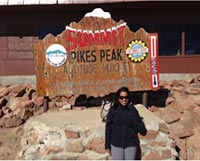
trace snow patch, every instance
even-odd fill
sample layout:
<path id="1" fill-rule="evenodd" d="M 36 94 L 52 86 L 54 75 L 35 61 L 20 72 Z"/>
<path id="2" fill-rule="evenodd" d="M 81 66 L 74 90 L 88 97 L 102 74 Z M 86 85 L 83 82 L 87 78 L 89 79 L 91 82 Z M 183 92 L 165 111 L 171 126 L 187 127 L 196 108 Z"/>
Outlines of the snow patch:
<path id="1" fill-rule="evenodd" d="M 101 8 L 97 8 L 92 11 L 92 12 L 85 14 L 85 17 L 97 17 L 107 19 L 107 18 L 111 18 L 111 16 L 109 12 L 104 12 Z"/>

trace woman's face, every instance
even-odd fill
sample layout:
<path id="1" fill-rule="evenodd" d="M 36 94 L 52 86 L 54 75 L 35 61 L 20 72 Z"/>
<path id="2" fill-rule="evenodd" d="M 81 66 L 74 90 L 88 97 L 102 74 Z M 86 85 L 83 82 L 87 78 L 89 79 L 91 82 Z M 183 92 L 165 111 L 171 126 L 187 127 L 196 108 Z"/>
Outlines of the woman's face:
<path id="1" fill-rule="evenodd" d="M 118 99 L 120 103 L 122 106 L 126 106 L 128 102 L 128 96 L 127 92 L 122 91 L 120 94 L 119 98 Z"/>

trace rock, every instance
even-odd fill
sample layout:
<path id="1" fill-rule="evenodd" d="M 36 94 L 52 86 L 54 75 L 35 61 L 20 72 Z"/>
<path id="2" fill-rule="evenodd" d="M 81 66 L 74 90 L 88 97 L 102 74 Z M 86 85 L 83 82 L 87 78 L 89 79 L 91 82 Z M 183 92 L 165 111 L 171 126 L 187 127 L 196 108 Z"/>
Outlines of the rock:
<path id="1" fill-rule="evenodd" d="M 16 116 L 11 116 L 9 117 L 5 115 L 1 118 L 2 124 L 1 122 L 2 127 L 11 128 L 12 127 L 16 127 L 22 124 L 23 122 L 23 120 Z"/>
<path id="2" fill-rule="evenodd" d="M 64 101 L 60 102 L 55 102 L 55 106 L 58 108 L 60 108 L 66 105 L 67 104 L 69 103 L 67 102 L 62 102 Z"/>
<path id="3" fill-rule="evenodd" d="M 72 108 L 71 105 L 72 104 L 65 104 L 64 106 L 63 104 L 62 110 L 70 110 Z"/>
<path id="4" fill-rule="evenodd" d="M 135 106 L 137 110 L 138 110 L 139 114 L 143 119 L 143 123 L 144 122 L 147 129 L 148 130 L 158 131 L 159 129 L 159 123 L 164 123 L 165 125 L 165 122 L 160 118 L 153 113 L 148 110 L 144 105 L 138 104 L 136 105 Z M 155 107 L 156 110 L 160 111 L 160 108 L 157 108 Z M 153 121 L 148 121 L 150 120 L 155 120 Z"/>
<path id="5" fill-rule="evenodd" d="M 188 94 L 192 94 L 196 95 L 200 94 L 200 88 L 193 87 L 189 87 L 185 89 Z"/>
<path id="6" fill-rule="evenodd" d="M 194 107 L 193 112 L 194 112 L 198 114 L 200 117 L 200 106 L 196 106 L 198 107 Z"/>
<path id="7" fill-rule="evenodd" d="M 3 87 L 1 85 L 0 92 L 0 98 L 1 98 L 9 94 L 10 90 L 14 85 L 13 86 Z"/>
<path id="8" fill-rule="evenodd" d="M 162 159 L 161 155 L 158 155 L 160 154 L 155 151 L 152 151 L 148 153 L 148 155 L 147 153 L 143 159 L 144 160 L 162 160 Z"/>
<path id="9" fill-rule="evenodd" d="M 177 121 L 180 120 L 181 116 L 181 114 L 174 109 L 168 106 L 166 107 L 159 110 L 161 110 L 160 117 L 162 119 L 167 123 L 172 123 Z"/>
<path id="10" fill-rule="evenodd" d="M 43 106 L 44 101 L 44 97 L 38 97 L 34 96 L 32 99 L 33 103 L 37 106 L 39 107 Z"/>
<path id="11" fill-rule="evenodd" d="M 32 116 L 33 116 L 33 112 L 31 110 L 21 107 L 23 108 L 19 108 L 20 110 L 20 112 L 15 116 L 17 116 L 21 119 L 25 121 Z"/>
<path id="12" fill-rule="evenodd" d="M 0 109 L 0 119 L 3 115 L 3 111 L 4 110 Z"/>
<path id="13" fill-rule="evenodd" d="M 199 100 L 197 97 L 194 101 L 193 97 L 192 97 L 189 95 L 185 93 L 175 92 L 173 92 L 174 97 L 175 97 L 177 102 L 181 105 L 184 110 L 191 110 L 198 104 Z M 194 96 L 196 96 L 195 94 Z M 198 95 L 197 96 L 198 98 Z"/>
<path id="14" fill-rule="evenodd" d="M 7 88 L 8 87 L 4 86 L 0 85 L 0 98 L 4 96 L 4 92 Z"/>
<path id="15" fill-rule="evenodd" d="M 194 134 L 193 129 L 191 126 L 189 126 L 182 121 L 180 121 L 178 122 L 172 123 L 170 126 L 170 130 L 171 132 L 169 133 L 173 133 L 176 137 L 182 138 L 192 136 Z"/>
<path id="16" fill-rule="evenodd" d="M 199 154 L 200 148 L 200 136 L 199 138 L 200 132 L 200 127 L 198 127 L 200 126 L 196 127 L 195 132 L 195 134 L 187 139 L 186 145 L 188 158 L 186 159 L 191 160 L 198 160 L 200 157 L 200 152 Z"/>
<path id="17" fill-rule="evenodd" d="M 95 151 L 102 154 L 105 153 L 106 153 L 105 148 L 105 142 L 104 138 L 95 138 L 91 140 L 90 140 L 86 146 L 86 149 L 90 150 Z"/>
<path id="18" fill-rule="evenodd" d="M 169 129 L 167 125 L 163 123 L 159 123 L 159 131 L 163 132 L 164 133 L 169 134 L 170 130 L 169 132 Z"/>
<path id="19" fill-rule="evenodd" d="M 173 155 L 170 149 L 165 149 L 167 150 L 163 150 L 161 153 L 161 156 L 162 160 L 168 159 L 173 157 L 171 156 Z"/>
<path id="20" fill-rule="evenodd" d="M 178 137 L 181 138 L 188 137 L 194 135 L 194 131 L 195 127 L 198 127 L 198 125 L 200 122 L 200 120 L 198 114 L 195 113 L 191 111 L 184 111 L 184 113 L 181 118 L 180 121 L 173 123 L 170 125 L 170 131 Z"/>
<path id="21" fill-rule="evenodd" d="M 65 134 L 68 139 L 73 138 L 80 138 L 79 132 L 69 131 L 70 130 L 65 130 Z"/>
<path id="22" fill-rule="evenodd" d="M 180 138 L 192 136 L 194 133 L 192 128 L 187 126 L 188 125 L 184 124 L 184 122 L 178 121 L 180 122 L 176 122 L 170 125 L 170 133 L 174 133 L 172 134 L 175 135 L 175 136 Z"/>
<path id="23" fill-rule="evenodd" d="M 28 92 L 27 90 L 25 97 L 26 95 L 29 99 L 30 101 L 33 97 L 33 93 L 35 93 L 37 91 L 31 87 L 32 88 L 28 89 Z"/>
<path id="24" fill-rule="evenodd" d="M 179 158 L 182 160 L 186 160 L 187 159 L 186 144 L 185 140 L 183 139 L 176 138 L 176 140 L 175 138 L 176 144 L 179 149 Z"/>
<path id="25" fill-rule="evenodd" d="M 31 100 L 24 100 L 26 101 L 22 101 L 21 104 L 22 107 L 27 109 L 32 110 L 32 109 L 34 105 L 33 101 Z"/>
<path id="26" fill-rule="evenodd" d="M 72 96 L 68 97 L 68 98 L 67 102 L 71 105 L 75 105 L 76 97 L 75 96 Z"/>
<path id="27" fill-rule="evenodd" d="M 83 145 L 81 140 L 72 140 L 74 141 L 69 141 L 66 147 L 67 152 L 71 152 L 82 153 L 84 149 Z"/>
<path id="28" fill-rule="evenodd" d="M 184 113 L 184 110 L 181 104 L 175 100 L 172 102 L 167 106 L 171 107 L 181 114 Z"/>
<path id="29" fill-rule="evenodd" d="M 26 90 L 26 87 L 22 85 L 17 85 L 11 89 L 10 90 L 9 95 L 16 97 L 21 97 L 25 94 Z"/>
<path id="30" fill-rule="evenodd" d="M 30 100 L 28 100 L 28 97 L 27 97 L 11 97 L 8 102 L 7 105 L 12 111 L 17 108 L 23 106 L 23 103 Z"/>
<path id="31" fill-rule="evenodd" d="M 155 140 L 156 139 L 159 133 L 158 131 L 150 130 L 148 130 L 146 135 L 145 136 L 139 135 L 140 139 L 145 139 L 152 140 L 150 139 Z"/>
<path id="32" fill-rule="evenodd" d="M 191 87 L 200 88 L 200 83 L 191 83 L 190 85 Z"/>
<path id="33" fill-rule="evenodd" d="M 58 153 L 63 151 L 63 148 L 62 148 L 58 146 L 50 146 L 46 148 L 46 150 L 45 154 L 48 155 L 54 153 Z"/>
<path id="34" fill-rule="evenodd" d="M 5 98 L 1 98 L 0 101 L 0 109 L 4 106 L 6 105 L 7 101 Z"/>
<path id="35" fill-rule="evenodd" d="M 186 80 L 178 80 L 179 85 L 186 87 L 190 86 L 190 83 Z"/>
<path id="36" fill-rule="evenodd" d="M 86 155 L 82 155 L 78 157 L 77 160 L 89 160 L 89 159 Z"/>
<path id="37" fill-rule="evenodd" d="M 179 87 L 180 85 L 178 81 L 179 80 L 172 80 L 171 83 L 172 87 Z"/>
<path id="38" fill-rule="evenodd" d="M 166 106 L 170 104 L 175 100 L 174 97 L 168 97 L 165 102 L 165 104 Z"/>
<path id="39" fill-rule="evenodd" d="M 199 130 L 197 131 L 196 131 L 194 135 L 189 138 L 188 138 L 187 142 L 187 146 L 190 147 L 194 147 L 196 149 L 200 149 L 200 144 L 199 143 L 200 139 L 199 134 L 200 134 L 200 130 Z"/>
<path id="40" fill-rule="evenodd" d="M 161 80 L 160 83 L 160 87 L 163 87 L 161 88 L 166 89 L 170 91 L 172 87 L 171 85 L 172 84 L 167 81 Z"/>
<path id="41" fill-rule="evenodd" d="M 85 106 L 73 106 L 73 110 L 83 110 L 88 108 Z"/>
<path id="42" fill-rule="evenodd" d="M 100 154 L 96 152 L 88 150 L 85 150 L 83 154 L 85 156 L 89 159 L 87 160 L 107 160 L 109 156 L 110 155 L 106 153 L 104 154 Z"/>
<path id="43" fill-rule="evenodd" d="M 4 114 L 5 115 L 11 113 L 12 111 L 9 107 L 5 106 L 2 108 L 3 115 Z"/>

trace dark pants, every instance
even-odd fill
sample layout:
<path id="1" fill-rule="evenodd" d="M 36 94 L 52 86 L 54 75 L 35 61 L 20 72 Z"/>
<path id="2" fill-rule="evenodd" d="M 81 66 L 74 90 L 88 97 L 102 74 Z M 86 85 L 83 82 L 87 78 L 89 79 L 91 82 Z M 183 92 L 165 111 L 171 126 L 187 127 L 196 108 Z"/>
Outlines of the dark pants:
<path id="1" fill-rule="evenodd" d="M 137 148 L 136 146 L 124 148 L 116 147 L 112 145 L 111 144 L 111 148 L 112 158 L 114 160 L 135 160 Z"/>

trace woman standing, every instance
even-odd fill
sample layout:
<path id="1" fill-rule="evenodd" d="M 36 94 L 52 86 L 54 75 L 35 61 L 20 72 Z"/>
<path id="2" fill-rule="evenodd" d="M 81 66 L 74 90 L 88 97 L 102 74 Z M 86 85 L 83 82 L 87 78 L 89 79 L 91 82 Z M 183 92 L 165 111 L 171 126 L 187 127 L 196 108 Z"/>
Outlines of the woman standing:
<path id="1" fill-rule="evenodd" d="M 112 154 L 112 159 L 115 160 L 134 160 L 136 156 L 137 146 L 138 148 L 139 144 L 138 132 L 142 135 L 146 135 L 147 131 L 143 122 L 139 115 L 138 111 L 136 109 L 130 102 L 130 93 L 128 88 L 126 87 L 121 87 L 117 92 L 117 99 L 109 110 L 106 123 L 105 138 L 105 147 L 106 151 Z"/>

